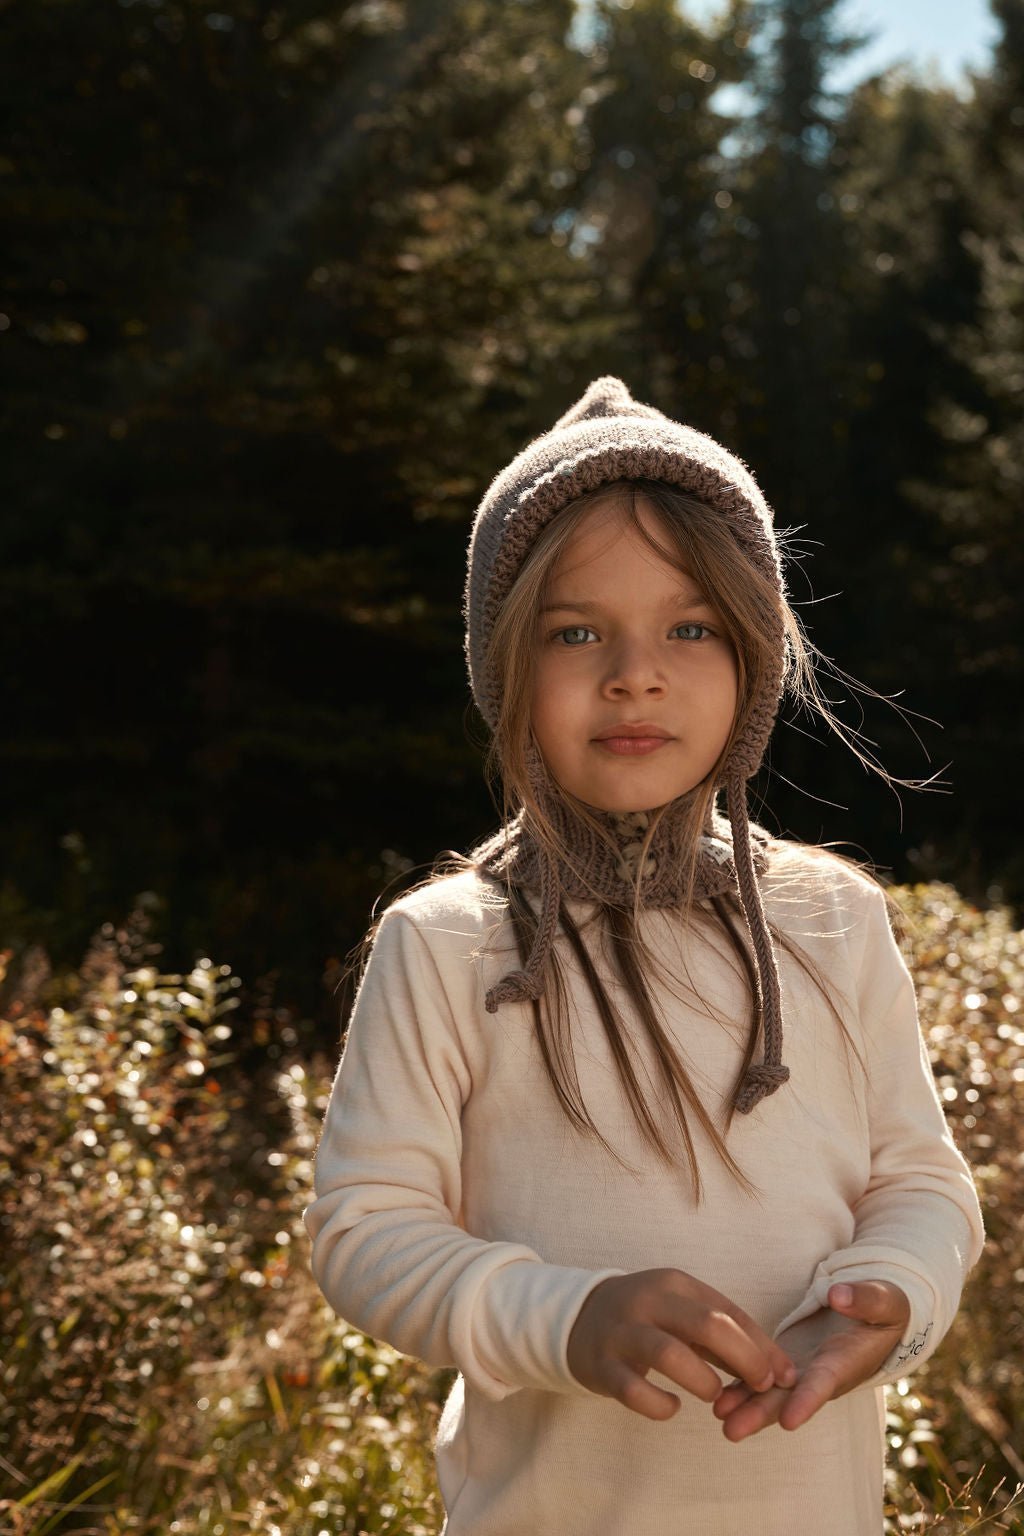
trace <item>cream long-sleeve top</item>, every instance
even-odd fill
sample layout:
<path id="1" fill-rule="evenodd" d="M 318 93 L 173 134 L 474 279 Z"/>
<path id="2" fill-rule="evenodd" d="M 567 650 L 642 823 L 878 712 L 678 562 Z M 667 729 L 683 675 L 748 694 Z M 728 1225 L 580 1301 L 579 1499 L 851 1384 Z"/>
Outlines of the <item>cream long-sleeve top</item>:
<path id="1" fill-rule="evenodd" d="M 570 1124 L 546 1076 L 526 1003 L 485 1012 L 484 992 L 517 961 L 500 891 L 468 870 L 402 897 L 384 914 L 359 988 L 315 1163 L 315 1197 L 305 1213 L 315 1275 L 330 1305 L 351 1324 L 435 1366 L 457 1366 L 460 1374 L 442 1416 L 435 1453 L 449 1536 L 847 1536 L 877 1536 L 882 1529 L 883 1387 L 927 1358 L 948 1328 L 983 1235 L 971 1176 L 945 1125 L 918 1027 L 912 982 L 890 931 L 883 893 L 837 861 L 782 848 L 762 881 L 768 917 L 825 982 L 836 1012 L 787 945 L 779 946 L 789 1083 L 730 1126 L 727 1145 L 755 1188 L 746 1192 L 693 1125 L 705 1193 L 698 1203 L 688 1171 L 656 1159 L 639 1135 L 581 972 L 561 937 L 579 1082 L 589 1110 L 617 1156 Z M 567 1338 L 586 1296 L 605 1277 L 661 1266 L 681 1269 L 728 1295 L 773 1335 L 824 1305 L 831 1283 L 879 1277 L 903 1288 L 912 1314 L 902 1342 L 872 1382 L 827 1405 L 796 1433 L 772 1427 L 732 1445 L 706 1404 L 686 1395 L 672 1420 L 656 1423 L 582 1387 L 567 1368 Z M 738 1073 L 751 1008 L 746 982 L 713 928 L 667 911 L 643 914 L 644 936 L 658 962 L 651 989 L 707 1106 L 719 1115 Z M 647 1057 L 632 1008 L 590 925 L 582 930 L 641 1062 Z M 584 926 L 592 910 L 579 903 L 569 909 Z"/>

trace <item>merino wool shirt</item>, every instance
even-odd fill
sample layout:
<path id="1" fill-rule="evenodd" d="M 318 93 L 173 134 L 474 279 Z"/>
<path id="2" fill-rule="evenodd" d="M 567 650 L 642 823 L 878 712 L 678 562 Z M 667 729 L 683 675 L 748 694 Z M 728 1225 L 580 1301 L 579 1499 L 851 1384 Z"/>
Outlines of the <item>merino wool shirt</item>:
<path id="1" fill-rule="evenodd" d="M 315 1275 L 331 1306 L 351 1324 L 432 1365 L 461 1372 L 442 1416 L 435 1453 L 449 1536 L 875 1536 L 882 1531 L 884 1429 L 882 1387 L 928 1357 L 949 1326 L 983 1235 L 972 1178 L 946 1127 L 919 1031 L 911 980 L 891 934 L 882 892 L 830 857 L 780 846 L 762 880 L 768 918 L 778 932 L 790 1082 L 728 1128 L 728 1147 L 754 1188 L 744 1189 L 691 1119 L 704 1193 L 698 1202 L 686 1164 L 660 1161 L 641 1137 L 584 978 L 563 936 L 555 944 L 566 981 L 580 1091 L 608 1146 L 572 1126 L 547 1079 L 528 1003 L 485 1012 L 484 995 L 515 955 L 502 892 L 470 870 L 446 877 L 399 900 L 383 916 L 359 990 L 315 1162 L 315 1197 L 305 1213 Z M 673 1266 L 724 1292 L 772 1335 L 821 1308 L 834 1281 L 891 1280 L 906 1292 L 912 1315 L 902 1342 L 872 1381 L 829 1404 L 795 1433 L 771 1427 L 735 1445 L 726 1440 L 708 1405 L 684 1393 L 675 1418 L 656 1423 L 582 1387 L 567 1367 L 567 1339 L 584 1300 L 601 1280 L 629 1271 Z M 656 965 L 648 977 L 654 999 L 706 1106 L 720 1124 L 741 1063 L 751 1010 L 748 984 L 723 935 L 706 919 L 651 909 L 640 921 Z M 638 1020 L 585 903 L 571 904 L 656 1106 L 658 1078 Z"/>

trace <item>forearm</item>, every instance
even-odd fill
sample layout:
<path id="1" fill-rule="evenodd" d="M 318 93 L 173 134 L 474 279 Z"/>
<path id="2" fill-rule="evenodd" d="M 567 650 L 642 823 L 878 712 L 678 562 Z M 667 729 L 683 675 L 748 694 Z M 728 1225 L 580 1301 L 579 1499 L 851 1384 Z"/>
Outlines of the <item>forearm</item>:
<path id="1" fill-rule="evenodd" d="M 306 1224 L 313 1238 L 313 1272 L 330 1305 L 354 1325 L 435 1366 L 456 1365 L 471 1384 L 496 1401 L 523 1387 L 566 1392 L 584 1391 L 569 1369 L 566 1358 L 567 1339 L 582 1303 L 596 1285 L 620 1270 L 592 1271 L 548 1264 L 524 1244 L 482 1241 L 422 1210 L 388 1208 L 365 1216 L 346 1230 L 345 1202 L 336 1190 L 317 1199 L 306 1213 Z"/>
<path id="2" fill-rule="evenodd" d="M 314 1198 L 303 1216 L 313 1243 L 312 1270 L 331 1307 L 350 1323 L 435 1366 L 457 1366 L 476 1389 L 497 1400 L 522 1387 L 582 1392 L 566 1363 L 567 1338 L 586 1295 L 603 1279 L 621 1272 L 548 1264 L 532 1246 L 512 1241 L 488 1241 L 463 1229 L 462 1111 L 474 1077 L 487 1071 L 479 981 L 457 934 L 445 935 L 456 952 L 444 978 L 416 926 L 394 911 L 384 918 L 354 1010 L 345 1052 L 331 1092 L 315 1163 Z M 477 942 L 472 934 L 463 941 L 467 953 Z"/>

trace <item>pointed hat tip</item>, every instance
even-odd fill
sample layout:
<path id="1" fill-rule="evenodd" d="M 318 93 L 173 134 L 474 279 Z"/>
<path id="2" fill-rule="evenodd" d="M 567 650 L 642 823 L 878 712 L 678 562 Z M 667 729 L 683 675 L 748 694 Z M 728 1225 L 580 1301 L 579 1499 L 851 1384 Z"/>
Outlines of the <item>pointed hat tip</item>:
<path id="1" fill-rule="evenodd" d="M 591 382 L 582 396 L 556 424 L 556 430 L 586 419 L 633 414 L 638 412 L 638 406 L 625 383 L 614 375 L 602 375 Z"/>

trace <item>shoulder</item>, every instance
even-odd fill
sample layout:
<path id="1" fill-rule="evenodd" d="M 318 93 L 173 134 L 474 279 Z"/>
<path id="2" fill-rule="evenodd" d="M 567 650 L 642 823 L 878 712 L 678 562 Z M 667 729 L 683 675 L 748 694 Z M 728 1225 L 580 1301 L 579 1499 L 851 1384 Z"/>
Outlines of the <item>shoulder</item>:
<path id="1" fill-rule="evenodd" d="M 870 1011 L 887 1016 L 888 1002 L 882 1007 L 878 1000 L 904 994 L 912 998 L 912 985 L 891 924 L 888 899 L 882 886 L 861 868 L 827 850 L 788 843 L 775 843 L 770 866 L 762 878 L 766 914 L 773 929 L 798 964 L 808 963 L 827 986 L 830 997 L 844 1000 L 849 1009 L 871 1027 L 871 1020 L 864 1020 L 864 999 L 872 999 Z"/>
<path id="2" fill-rule="evenodd" d="M 413 1019 L 444 1018 L 460 1031 L 483 1010 L 483 996 L 491 969 L 509 945 L 506 923 L 506 905 L 498 888 L 470 869 L 430 880 L 398 897 L 381 913 L 366 946 L 354 1004 L 354 1016 L 379 1008 Z"/>
<path id="3" fill-rule="evenodd" d="M 464 929 L 477 929 L 503 919 L 508 906 L 504 894 L 495 882 L 482 877 L 475 868 L 467 868 L 427 880 L 397 898 L 386 910 L 385 916 L 401 915 L 417 927 L 428 928 L 449 923 Z"/>
<path id="4" fill-rule="evenodd" d="M 400 932 L 421 942 L 436 956 L 448 955 L 458 958 L 476 954 L 480 948 L 502 931 L 507 920 L 507 902 L 502 891 L 493 881 L 481 876 L 475 868 L 467 868 L 429 880 L 400 896 L 383 913 L 379 922 L 374 947 L 388 934 L 395 940 Z"/>
<path id="5" fill-rule="evenodd" d="M 824 848 L 773 838 L 767 849 L 767 865 L 761 881 L 768 916 L 780 927 L 798 936 L 845 937 L 878 927 L 890 936 L 887 898 L 883 887 L 864 869 Z"/>

